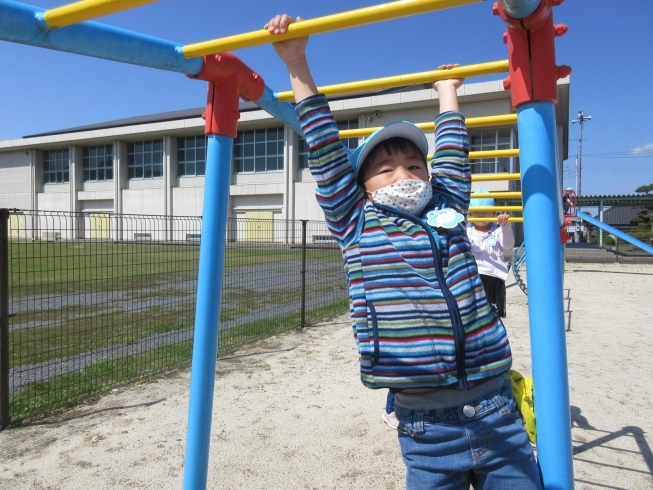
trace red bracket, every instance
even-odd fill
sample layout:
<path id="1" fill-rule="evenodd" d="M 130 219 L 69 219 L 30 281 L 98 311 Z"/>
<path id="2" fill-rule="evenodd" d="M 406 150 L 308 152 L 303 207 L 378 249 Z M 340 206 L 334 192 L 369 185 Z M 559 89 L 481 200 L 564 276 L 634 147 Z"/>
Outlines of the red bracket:
<path id="1" fill-rule="evenodd" d="M 565 245 L 568 241 L 569 237 L 568 231 L 568 227 L 571 223 L 567 220 L 565 218 L 564 223 L 564 224 L 560 229 L 560 243 Z"/>
<path id="2" fill-rule="evenodd" d="M 505 20 L 508 29 L 504 36 L 504 40 L 508 45 L 509 60 L 510 64 L 509 77 L 504 80 L 504 88 L 511 91 L 513 109 L 527 102 L 557 102 L 557 80 L 568 76 L 571 72 L 571 68 L 565 65 L 557 66 L 555 62 L 555 50 L 554 37 L 563 35 L 567 32 L 567 28 L 564 24 L 553 25 L 552 7 L 560 4 L 563 0 L 541 0 L 540 5 L 536 11 L 524 19 L 515 19 L 508 16 L 500 2 L 493 4 L 493 13 L 500 16 Z"/>
<path id="3" fill-rule="evenodd" d="M 202 116 L 206 121 L 205 134 L 217 134 L 235 138 L 237 134 L 237 124 L 239 117 L 239 98 L 241 97 L 246 100 L 259 100 L 265 88 L 265 82 L 261 77 L 230 52 L 225 52 L 215 55 L 205 56 L 202 70 L 196 75 L 186 75 L 190 78 L 208 81 L 207 110 Z"/>

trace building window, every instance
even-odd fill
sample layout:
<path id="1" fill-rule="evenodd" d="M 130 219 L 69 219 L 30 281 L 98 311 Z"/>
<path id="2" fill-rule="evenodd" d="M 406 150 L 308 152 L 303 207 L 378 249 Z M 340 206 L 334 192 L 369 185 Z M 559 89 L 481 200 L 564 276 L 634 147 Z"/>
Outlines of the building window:
<path id="1" fill-rule="evenodd" d="M 488 129 L 469 131 L 470 151 L 482 151 L 508 149 L 512 148 L 511 141 L 511 128 L 501 128 L 497 129 Z M 487 158 L 489 159 L 472 160 L 471 165 L 472 173 L 495 173 L 510 172 L 510 158 Z"/>
<path id="2" fill-rule="evenodd" d="M 178 176 L 204 176 L 206 163 L 207 139 L 203 134 L 203 136 L 181 137 L 177 139 L 177 154 Z"/>
<path id="3" fill-rule="evenodd" d="M 308 168 L 308 155 L 309 149 L 306 140 L 300 136 L 298 153 L 299 157 L 299 168 L 301 169 Z M 351 119 L 353 120 L 348 120 L 337 122 L 338 130 L 358 129 L 358 119 Z M 341 140 L 346 147 L 353 150 L 359 146 L 359 138 L 355 137 L 356 138 L 346 138 Z"/>
<path id="4" fill-rule="evenodd" d="M 161 178 L 163 175 L 163 144 L 162 140 L 152 140 L 148 141 L 132 142 L 128 143 L 127 161 L 128 179 L 146 179 Z"/>
<path id="5" fill-rule="evenodd" d="M 233 149 L 234 171 L 237 173 L 253 173 L 277 171 L 283 170 L 284 140 L 284 130 L 282 126 L 281 128 L 275 128 L 244 131 L 239 131 L 235 140 Z"/>
<path id="6" fill-rule="evenodd" d="M 83 182 L 94 182 L 109 181 L 113 180 L 113 145 L 104 145 L 100 146 L 83 147 Z"/>
<path id="7" fill-rule="evenodd" d="M 43 169 L 44 183 L 55 183 L 57 184 L 69 182 L 69 149 L 64 149 L 60 150 L 43 151 Z"/>

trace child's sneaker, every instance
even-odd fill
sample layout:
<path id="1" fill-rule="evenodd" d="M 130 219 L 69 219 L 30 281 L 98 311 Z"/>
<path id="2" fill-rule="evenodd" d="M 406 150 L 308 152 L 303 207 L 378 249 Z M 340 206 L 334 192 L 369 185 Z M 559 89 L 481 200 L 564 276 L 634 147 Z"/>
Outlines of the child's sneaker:
<path id="1" fill-rule="evenodd" d="M 390 413 L 387 413 L 384 408 L 382 411 L 382 419 L 386 424 L 392 428 L 392 429 L 397 430 L 399 423 L 398 419 L 397 419 L 394 411 Z"/>

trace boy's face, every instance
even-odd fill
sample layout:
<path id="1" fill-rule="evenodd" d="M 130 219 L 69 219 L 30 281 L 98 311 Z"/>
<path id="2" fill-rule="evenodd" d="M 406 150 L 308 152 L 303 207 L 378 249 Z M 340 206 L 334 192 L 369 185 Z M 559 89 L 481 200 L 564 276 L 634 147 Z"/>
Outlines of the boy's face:
<path id="1" fill-rule="evenodd" d="M 363 179 L 365 190 L 371 193 L 385 186 L 407 179 L 429 181 L 429 176 L 424 161 L 424 156 L 414 150 L 409 148 L 406 152 L 399 150 L 389 154 L 385 149 L 381 148 L 376 154 L 373 159 L 367 162 L 363 169 Z"/>
<path id="2" fill-rule="evenodd" d="M 468 212 L 468 217 L 473 218 L 492 218 L 497 216 L 493 212 L 489 212 Z"/>
<path id="3" fill-rule="evenodd" d="M 468 212 L 468 218 L 495 218 L 497 214 L 490 212 Z M 473 222 L 472 225 L 478 229 L 485 230 L 491 229 L 492 223 L 488 222 Z"/>

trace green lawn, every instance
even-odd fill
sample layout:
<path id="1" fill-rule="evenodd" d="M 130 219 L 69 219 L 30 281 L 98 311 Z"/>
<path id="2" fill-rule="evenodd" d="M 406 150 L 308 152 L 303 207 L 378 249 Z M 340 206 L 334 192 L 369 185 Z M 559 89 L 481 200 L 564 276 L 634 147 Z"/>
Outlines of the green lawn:
<path id="1" fill-rule="evenodd" d="M 30 384 L 10 396 L 10 410 L 12 422 L 16 423 L 27 417 L 38 417 L 56 410 L 71 407 L 86 399 L 107 393 L 117 386 L 135 382 L 142 382 L 168 371 L 188 366 L 192 356 L 192 343 L 187 341 L 178 344 L 165 346 L 137 355 L 97 363 L 80 371 L 54 377 L 49 380 Z M 218 350 L 219 356 L 228 355 L 247 342 L 275 335 L 299 327 L 300 317 L 299 312 L 272 319 L 254 322 L 225 331 L 220 332 Z M 324 306 L 306 311 L 307 326 L 312 326 L 336 317 L 346 312 L 348 307 L 348 299 L 342 299 Z"/>
<path id="2" fill-rule="evenodd" d="M 84 244 L 68 243 L 14 242 L 11 249 L 10 270 L 10 293 L 13 306 L 12 329 L 10 333 L 10 363 L 13 367 L 71 356 L 109 346 L 128 344 L 155 334 L 190 327 L 193 323 L 195 302 L 198 250 L 197 246 L 88 243 Z M 296 275 L 294 283 L 259 287 L 255 284 L 224 281 L 220 320 L 224 322 L 261 309 L 272 309 L 276 306 L 296 303 L 302 297 L 299 282 L 301 249 L 269 249 L 252 247 L 243 249 L 227 249 L 225 259 L 225 278 L 256 274 L 256 266 L 276 264 L 283 273 Z M 323 251 L 309 250 L 306 260 L 321 263 L 340 274 L 340 256 L 337 250 Z M 336 285 L 327 282 L 307 283 L 307 295 L 324 294 L 344 287 L 344 280 Z"/>
<path id="3" fill-rule="evenodd" d="M 157 245 L 133 243 L 13 242 L 10 248 L 10 300 L 13 315 L 10 319 L 10 365 L 12 369 L 53 360 L 66 361 L 95 351 L 94 364 L 81 370 L 24 386 L 12 395 L 12 414 L 14 418 L 76 403 L 79 399 L 105 392 L 111 387 L 183 365 L 190 359 L 190 342 L 181 339 L 174 345 L 162 346 L 151 341 L 168 332 L 179 331 L 183 338 L 193 327 L 199 247 L 184 245 Z M 219 339 L 220 355 L 231 352 L 243 343 L 300 326 L 300 269 L 301 249 L 270 246 L 246 246 L 226 249 L 224 283 L 220 318 L 222 327 Z M 307 275 L 307 299 L 317 300 L 305 315 L 308 324 L 347 312 L 347 297 L 340 253 L 337 249 L 323 250 L 309 249 L 306 254 L 309 271 Z M 106 360 L 97 359 L 99 349 L 130 345 L 146 346 L 140 354 Z"/>
<path id="4" fill-rule="evenodd" d="M 43 294 L 61 294 L 112 289 L 124 287 L 145 287 L 157 282 L 163 275 L 184 272 L 197 272 L 199 256 L 199 247 L 186 245 L 155 245 L 91 242 L 83 243 L 61 242 L 11 242 L 9 262 L 10 274 L 10 287 L 14 298 Z M 236 267 L 285 262 L 301 258 L 301 249 L 251 247 L 242 249 L 226 248 L 224 269 Z M 321 251 L 308 251 L 307 258 L 325 255 Z"/>

